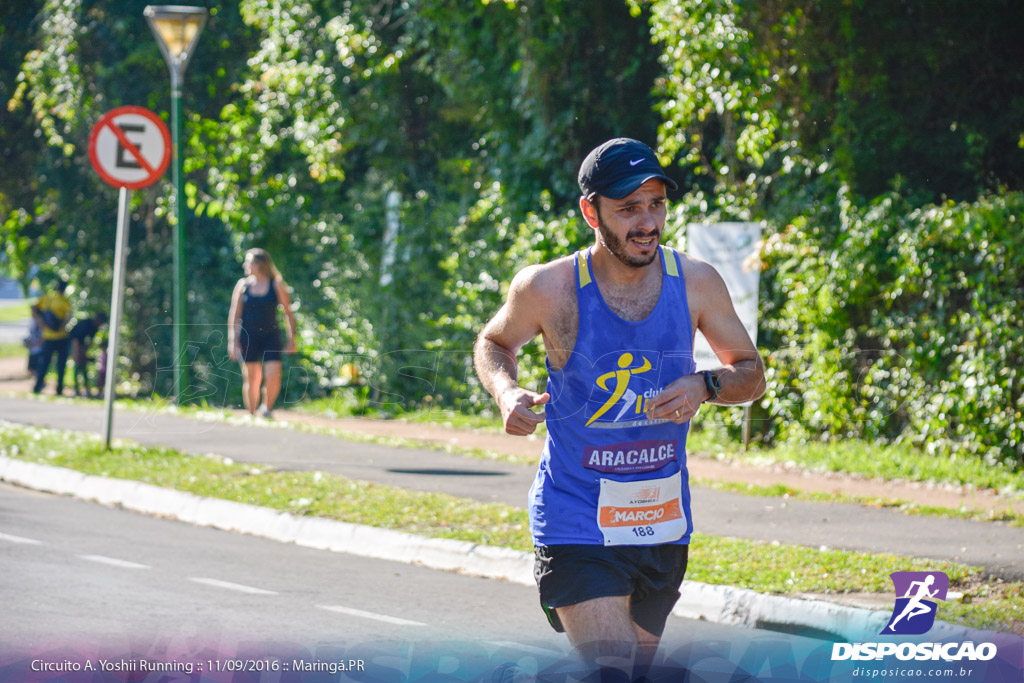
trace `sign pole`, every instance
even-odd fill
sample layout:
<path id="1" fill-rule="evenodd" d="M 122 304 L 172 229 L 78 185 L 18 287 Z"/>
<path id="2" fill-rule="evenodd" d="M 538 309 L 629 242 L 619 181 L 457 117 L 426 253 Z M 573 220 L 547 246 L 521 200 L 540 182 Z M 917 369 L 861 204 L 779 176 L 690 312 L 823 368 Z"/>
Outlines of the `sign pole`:
<path id="1" fill-rule="evenodd" d="M 115 376 L 118 363 L 118 349 L 121 317 L 124 294 L 124 283 L 127 255 L 127 241 L 129 229 L 131 191 L 122 185 L 119 192 L 119 205 L 110 314 L 105 383 L 105 449 L 110 450 L 113 416 Z"/>
<path id="2" fill-rule="evenodd" d="M 119 203 L 110 314 L 105 383 L 105 444 L 109 451 L 111 443 L 115 377 L 117 367 L 120 326 L 123 303 L 130 211 L 131 190 L 151 185 L 163 174 L 171 158 L 170 135 L 166 126 L 156 114 L 141 107 L 125 106 L 115 109 L 102 116 L 92 129 L 89 140 L 89 158 L 96 171 L 105 182 L 119 189 Z"/>
<path id="3" fill-rule="evenodd" d="M 742 430 L 742 437 L 744 449 L 745 452 L 749 450 L 752 413 L 752 405 L 747 403 L 744 407 Z"/>

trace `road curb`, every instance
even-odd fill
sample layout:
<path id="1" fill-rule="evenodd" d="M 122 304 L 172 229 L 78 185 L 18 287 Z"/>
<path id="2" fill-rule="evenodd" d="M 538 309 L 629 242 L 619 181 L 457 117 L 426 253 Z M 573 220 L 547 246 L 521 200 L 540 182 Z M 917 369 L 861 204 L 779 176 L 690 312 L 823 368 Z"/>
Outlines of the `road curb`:
<path id="1" fill-rule="evenodd" d="M 134 481 L 95 476 L 60 467 L 36 464 L 0 455 L 0 481 L 31 489 L 60 494 L 188 523 L 257 536 L 312 548 L 400 562 L 534 586 L 533 557 L 530 553 L 450 539 L 427 538 L 403 532 L 313 517 L 302 517 L 257 506 L 192 494 Z M 686 581 L 681 588 L 681 597 L 674 611 L 675 615 L 729 625 L 777 629 L 852 642 L 882 631 L 890 613 L 814 600 L 761 594 L 748 589 Z M 938 635 L 956 637 L 966 634 L 968 629 L 937 622 Z"/>

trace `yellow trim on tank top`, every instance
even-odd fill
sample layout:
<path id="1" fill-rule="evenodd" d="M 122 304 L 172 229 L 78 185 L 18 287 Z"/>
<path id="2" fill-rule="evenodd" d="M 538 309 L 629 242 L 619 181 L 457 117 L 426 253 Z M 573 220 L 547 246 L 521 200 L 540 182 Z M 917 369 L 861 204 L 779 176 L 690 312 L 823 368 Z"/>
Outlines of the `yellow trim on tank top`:
<path id="1" fill-rule="evenodd" d="M 679 277 L 679 272 L 677 262 L 674 255 L 674 251 L 670 248 L 664 245 L 660 245 L 660 247 L 667 274 L 672 277 Z"/>
<path id="2" fill-rule="evenodd" d="M 591 283 L 592 280 L 589 271 L 588 263 L 585 251 L 581 251 L 577 255 L 579 279 L 579 286 L 581 289 Z"/>
<path id="3" fill-rule="evenodd" d="M 582 251 L 577 254 L 579 281 L 579 286 L 581 289 L 592 282 L 588 266 L 588 260 L 586 256 L 586 252 Z M 660 247 L 667 274 L 672 277 L 679 277 L 679 272 L 677 263 L 672 249 L 664 245 L 660 245 Z"/>

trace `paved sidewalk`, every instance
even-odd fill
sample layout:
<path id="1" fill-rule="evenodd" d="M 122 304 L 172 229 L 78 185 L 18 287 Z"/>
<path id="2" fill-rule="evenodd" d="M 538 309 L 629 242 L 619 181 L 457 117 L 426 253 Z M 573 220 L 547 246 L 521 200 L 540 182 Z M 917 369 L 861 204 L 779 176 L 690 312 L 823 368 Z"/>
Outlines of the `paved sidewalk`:
<path id="1" fill-rule="evenodd" d="M 291 429 L 275 424 L 235 425 L 163 414 L 120 411 L 115 416 L 114 435 L 149 445 L 162 445 L 197 454 L 215 453 L 242 462 L 253 462 L 291 470 L 321 470 L 357 479 L 523 507 L 534 472 L 534 467 L 459 456 L 428 449 L 397 448 L 342 440 L 334 437 Z M 1005 579 L 1024 580 L 1024 529 L 1003 524 L 909 516 L 896 510 L 837 503 L 817 503 L 735 494 L 699 487 L 692 488 L 695 530 L 708 534 L 798 544 L 959 561 L 980 566 Z M 0 396 L 0 420 L 101 434 L 105 420 L 101 402 L 89 406 Z"/>

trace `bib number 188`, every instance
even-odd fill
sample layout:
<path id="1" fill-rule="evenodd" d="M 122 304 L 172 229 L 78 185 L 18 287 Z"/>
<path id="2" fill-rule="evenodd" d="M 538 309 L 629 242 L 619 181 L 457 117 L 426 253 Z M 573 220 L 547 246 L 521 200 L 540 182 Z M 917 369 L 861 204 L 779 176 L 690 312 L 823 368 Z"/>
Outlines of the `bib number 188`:
<path id="1" fill-rule="evenodd" d="M 632 527 L 632 533 L 636 536 L 641 537 L 654 536 L 654 529 L 648 525 L 644 527 Z"/>

